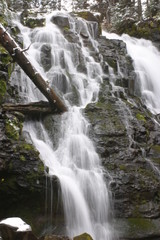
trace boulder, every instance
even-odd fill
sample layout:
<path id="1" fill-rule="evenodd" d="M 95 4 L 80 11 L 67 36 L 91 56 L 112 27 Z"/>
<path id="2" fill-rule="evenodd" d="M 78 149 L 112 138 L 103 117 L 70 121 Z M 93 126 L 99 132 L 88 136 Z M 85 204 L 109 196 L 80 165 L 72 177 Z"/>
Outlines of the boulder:
<path id="1" fill-rule="evenodd" d="M 52 16 L 51 21 L 51 22 L 55 24 L 59 27 L 63 29 L 70 29 L 70 26 L 68 16 L 58 15 L 54 16 Z"/>
<path id="2" fill-rule="evenodd" d="M 82 234 L 73 238 L 73 240 L 93 240 L 93 239 L 89 234 L 85 233 Z"/>
<path id="3" fill-rule="evenodd" d="M 8 218 L 0 222 L 0 231 L 2 239 L 7 240 L 38 240 L 36 236 L 32 233 L 31 228 L 28 224 L 25 223 L 22 219 L 15 217 L 11 218 Z"/>

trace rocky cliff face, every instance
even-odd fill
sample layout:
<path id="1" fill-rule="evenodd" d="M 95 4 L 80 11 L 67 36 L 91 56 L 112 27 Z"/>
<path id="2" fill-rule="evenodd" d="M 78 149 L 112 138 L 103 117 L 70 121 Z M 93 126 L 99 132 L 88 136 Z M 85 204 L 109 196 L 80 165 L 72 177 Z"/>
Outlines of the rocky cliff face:
<path id="1" fill-rule="evenodd" d="M 144 238 L 151 235 L 159 235 L 158 225 L 159 221 L 160 193 L 159 189 L 160 185 L 160 176 L 152 164 L 159 169 L 160 165 L 159 160 L 159 151 L 160 129 L 158 124 L 155 124 L 153 117 L 142 104 L 139 98 L 131 94 L 134 90 L 132 84 L 135 80 L 135 76 L 133 72 L 132 61 L 127 57 L 126 50 L 124 43 L 118 40 L 108 40 L 101 38 L 98 39 L 100 50 L 104 60 L 103 65 L 107 60 L 113 62 L 114 71 L 116 75 L 114 80 L 116 86 L 112 85 L 112 80 L 107 77 L 104 79 L 99 96 L 99 101 L 95 104 L 88 105 L 86 109 L 86 114 L 91 124 L 90 135 L 94 142 L 98 152 L 102 159 L 103 164 L 108 172 L 112 179 L 110 185 L 113 196 L 114 213 L 121 226 L 125 226 L 122 231 L 126 237 L 133 237 L 137 240 L 140 236 Z M 116 74 L 117 68 L 116 62 L 119 62 L 121 72 L 125 73 L 125 80 Z"/>
<path id="2" fill-rule="evenodd" d="M 160 176 L 157 169 L 160 169 L 160 137 L 159 116 L 153 116 L 146 108 L 139 97 L 135 95 L 136 79 L 131 59 L 127 54 L 125 43 L 119 40 L 109 40 L 99 36 L 99 32 L 97 32 L 97 40 L 99 44 L 99 54 L 94 53 L 91 48 L 93 57 L 98 61 L 103 58 L 101 62 L 105 74 L 99 95 L 99 99 L 97 103 L 89 104 L 84 112 L 90 123 L 90 129 L 89 133 L 102 160 L 103 165 L 106 170 L 106 180 L 110 182 L 109 186 L 112 194 L 115 223 L 116 228 L 120 231 L 120 236 L 124 239 L 142 239 L 160 237 L 159 225 L 160 223 Z M 10 114 L 1 110 L 3 102 L 16 102 L 19 97 L 15 88 L 10 85 L 10 75 L 14 66 L 10 64 L 10 59 L 4 49 L 0 46 L 0 204 L 1 208 L 0 215 L 0 219 L 16 215 L 22 218 L 38 230 L 42 229 L 42 225 L 47 222 L 47 218 L 44 217 L 45 187 L 46 178 L 44 172 L 44 167 L 39 158 L 39 154 L 32 145 L 32 142 L 28 143 L 25 139 L 29 139 L 28 133 L 23 133 L 23 128 L 24 116 L 15 112 Z M 42 16 L 42 21 L 36 20 L 36 15 L 30 14 L 24 10 L 22 16 L 22 22 L 30 27 L 43 26 L 45 22 Z M 52 20 L 62 29 L 66 39 L 71 42 L 77 42 L 76 36 L 68 30 L 67 20 L 63 18 Z M 63 210 L 57 207 L 57 181 L 55 180 L 53 185 L 49 179 L 49 184 L 54 187 L 55 197 L 55 210 L 54 214 L 59 214 L 59 224 L 63 224 Z M 48 49 L 46 45 L 43 52 L 44 58 L 44 66 L 46 69 L 50 61 L 46 59 Z M 11 27 L 4 16 L 2 16 L 1 22 Z M 79 67 L 80 71 L 85 71 L 85 67 L 82 62 Z M 49 125 L 50 117 L 43 119 L 47 126 Z M 85 41 L 85 45 L 89 44 L 87 41 L 87 36 L 82 31 Z M 10 3 L 10 8 L 15 8 L 14 4 Z M 55 116 L 55 126 L 58 121 Z M 20 6 L 21 11 L 25 6 Z M 1 3 L 0 8 L 5 7 Z M 88 19 L 86 13 L 84 18 Z M 93 18 L 87 20 L 93 21 Z"/>

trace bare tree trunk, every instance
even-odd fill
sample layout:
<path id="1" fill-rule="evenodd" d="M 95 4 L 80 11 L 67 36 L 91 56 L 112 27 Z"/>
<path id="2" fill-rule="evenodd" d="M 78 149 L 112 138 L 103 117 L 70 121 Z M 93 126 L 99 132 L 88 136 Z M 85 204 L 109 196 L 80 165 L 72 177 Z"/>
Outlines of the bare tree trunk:
<path id="1" fill-rule="evenodd" d="M 142 18 L 142 7 L 141 0 L 138 0 L 138 20 L 140 20 L 141 22 Z"/>
<path id="2" fill-rule="evenodd" d="M 19 112 L 24 114 L 25 115 L 29 115 L 31 114 L 33 116 L 40 116 L 48 114 L 55 114 L 57 113 L 56 108 L 54 111 L 53 107 L 52 109 L 49 103 L 44 101 L 39 101 L 41 102 L 35 102 L 24 104 L 13 104 L 7 103 L 2 105 L 2 107 L 3 111 L 12 112 Z"/>
<path id="3" fill-rule="evenodd" d="M 56 107 L 57 111 L 58 112 L 62 112 L 60 113 L 67 111 L 67 109 L 63 102 L 61 100 L 56 94 L 53 89 L 49 87 L 45 80 L 43 78 L 32 65 L 26 56 L 24 52 L 16 43 L 13 39 L 6 31 L 2 25 L 0 23 L 0 43 L 9 53 L 12 57 L 14 61 L 18 63 L 19 65 L 24 71 L 36 86 L 40 91 L 48 100 L 51 106 L 51 108 L 55 109 Z"/>

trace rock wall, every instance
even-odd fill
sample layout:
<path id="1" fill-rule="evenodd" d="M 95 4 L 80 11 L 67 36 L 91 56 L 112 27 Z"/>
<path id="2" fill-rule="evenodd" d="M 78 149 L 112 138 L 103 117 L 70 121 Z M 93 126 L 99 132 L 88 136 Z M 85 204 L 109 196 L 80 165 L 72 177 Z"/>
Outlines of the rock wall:
<path id="1" fill-rule="evenodd" d="M 159 125 L 155 123 L 152 114 L 147 110 L 138 97 L 133 95 L 136 82 L 136 77 L 134 73 L 131 59 L 127 56 L 125 45 L 122 41 L 116 40 L 108 40 L 102 37 L 98 39 L 100 51 L 103 57 L 103 67 L 107 75 L 107 61 L 113 67 L 115 75 L 114 78 L 115 87 L 112 82 L 107 76 L 104 79 L 99 96 L 99 100 L 97 103 L 88 105 L 85 112 L 91 124 L 90 131 L 90 135 L 94 142 L 98 153 L 101 157 L 103 165 L 108 173 L 105 178 L 111 177 L 110 188 L 112 192 L 114 214 L 121 233 L 123 237 L 137 239 L 142 238 L 159 236 L 160 232 L 158 227 L 160 222 L 160 174 L 154 168 L 152 164 L 160 170 L 160 129 Z M 118 64 L 119 62 L 120 72 L 124 74 L 125 78 L 120 77 L 117 73 Z"/>

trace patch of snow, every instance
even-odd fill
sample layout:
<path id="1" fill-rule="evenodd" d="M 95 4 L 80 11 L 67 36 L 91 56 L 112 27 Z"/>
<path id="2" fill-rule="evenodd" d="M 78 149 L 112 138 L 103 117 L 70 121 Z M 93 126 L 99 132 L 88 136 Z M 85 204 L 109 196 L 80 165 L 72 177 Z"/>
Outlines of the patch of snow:
<path id="1" fill-rule="evenodd" d="M 31 231 L 32 230 L 30 225 L 26 224 L 21 218 L 15 217 L 10 217 L 12 218 L 8 218 L 6 219 L 1 221 L 0 224 L 0 225 L 4 224 L 9 226 L 17 228 L 17 232 Z"/>

